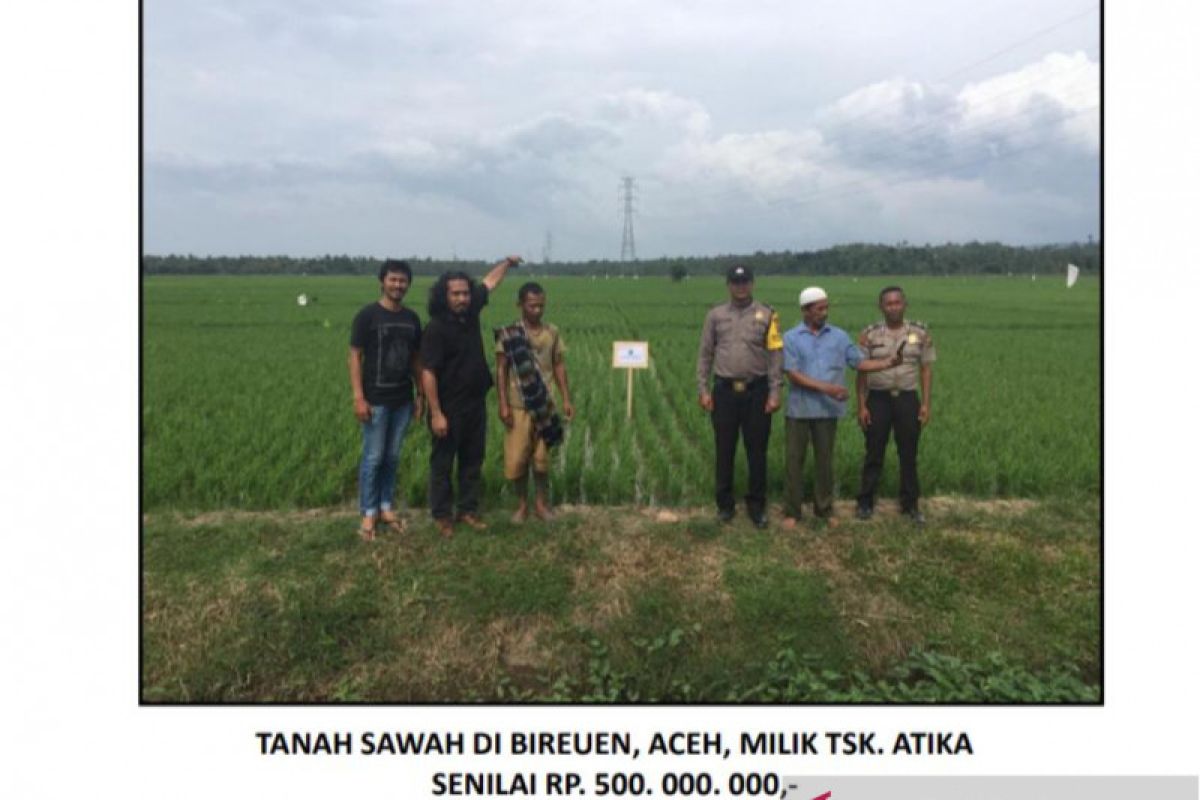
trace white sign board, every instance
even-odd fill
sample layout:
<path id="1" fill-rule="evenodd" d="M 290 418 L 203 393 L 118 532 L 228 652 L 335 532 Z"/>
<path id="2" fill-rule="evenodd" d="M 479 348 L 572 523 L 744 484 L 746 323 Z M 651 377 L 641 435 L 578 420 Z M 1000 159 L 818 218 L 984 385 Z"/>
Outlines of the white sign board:
<path id="1" fill-rule="evenodd" d="M 1078 279 L 1080 271 L 1076 265 L 1068 263 L 1067 267 L 1066 286 L 1069 288 L 1073 286 Z"/>
<path id="2" fill-rule="evenodd" d="M 649 367 L 649 361 L 648 342 L 626 341 L 615 341 L 613 345 L 613 357 L 612 366 L 616 368 L 637 369 L 645 369 Z"/>

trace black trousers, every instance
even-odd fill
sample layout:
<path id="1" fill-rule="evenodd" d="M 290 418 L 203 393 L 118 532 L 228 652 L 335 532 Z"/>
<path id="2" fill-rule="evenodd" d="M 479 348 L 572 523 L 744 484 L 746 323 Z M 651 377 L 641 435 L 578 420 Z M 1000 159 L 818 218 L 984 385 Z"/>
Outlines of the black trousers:
<path id="1" fill-rule="evenodd" d="M 736 392 L 732 382 L 717 378 L 712 395 L 714 406 L 711 416 L 716 441 L 716 500 L 718 508 L 723 511 L 733 511 L 735 504 L 733 491 L 734 461 L 739 434 L 744 444 L 749 468 L 749 483 L 745 499 L 748 512 L 756 517 L 766 510 L 767 448 L 771 425 L 771 416 L 764 411 L 769 392 L 768 380 L 761 378 L 748 384 L 744 392 Z"/>
<path id="2" fill-rule="evenodd" d="M 485 400 L 481 399 L 443 410 L 447 417 L 449 428 L 448 434 L 442 438 L 433 437 L 430 461 L 429 499 L 432 515 L 435 519 L 446 519 L 453 515 L 454 496 L 451 481 L 451 473 L 454 462 L 457 457 L 458 500 L 457 507 L 458 514 L 477 514 L 479 507 L 479 498 L 482 486 L 482 466 L 485 454 L 487 414 Z"/>
<path id="3" fill-rule="evenodd" d="M 902 511 L 908 512 L 917 510 L 919 491 L 917 468 L 917 457 L 920 428 L 918 417 L 919 400 L 917 391 L 902 391 L 895 395 L 888 391 L 871 390 L 867 399 L 867 406 L 872 421 L 865 433 L 866 453 L 862 469 L 858 505 L 873 506 L 889 438 L 893 431 L 900 463 L 900 502 Z"/>

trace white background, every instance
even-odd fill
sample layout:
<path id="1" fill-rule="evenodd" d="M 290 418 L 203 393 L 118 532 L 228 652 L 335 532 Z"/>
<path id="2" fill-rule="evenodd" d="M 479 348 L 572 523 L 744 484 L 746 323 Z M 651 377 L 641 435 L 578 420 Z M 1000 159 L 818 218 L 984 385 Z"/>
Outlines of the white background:
<path id="1" fill-rule="evenodd" d="M 1195 774 L 1200 771 L 1196 567 L 1194 384 L 1197 221 L 1196 90 L 1200 58 L 1192 40 L 1197 19 L 1182 3 L 1111 2 L 1106 6 L 1105 429 L 1105 706 L 1101 708 L 749 708 L 745 709 L 141 708 L 137 705 L 138 195 L 137 8 L 127 3 L 44 2 L 31 11 L 4 11 L 0 34 L 5 124 L 1 126 L 4 276 L 0 297 L 5 418 L 0 455 L 5 541 L 0 560 L 3 624 L 4 723 L 0 729 L 0 797 L 241 797 L 412 796 L 425 792 L 434 769 L 487 769 L 495 763 L 452 759 L 426 763 L 395 759 L 265 759 L 256 754 L 255 730 L 506 729 L 670 729 L 969 730 L 977 750 L 972 758 L 805 761 L 805 772 L 856 774 Z M 509 768 L 614 770 L 620 762 L 548 760 Z M 642 761 L 644 771 L 731 767 L 707 761 Z M 764 758 L 737 766 L 786 772 L 794 762 Z"/>

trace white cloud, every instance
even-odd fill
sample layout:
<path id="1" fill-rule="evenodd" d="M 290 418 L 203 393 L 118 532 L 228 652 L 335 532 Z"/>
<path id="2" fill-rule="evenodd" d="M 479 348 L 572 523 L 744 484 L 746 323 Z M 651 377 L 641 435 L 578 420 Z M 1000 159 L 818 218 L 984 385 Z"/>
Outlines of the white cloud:
<path id="1" fill-rule="evenodd" d="M 1094 155 L 1099 149 L 1099 129 L 1095 112 L 1099 105 L 1099 64 L 1080 52 L 1072 54 L 1050 53 L 1035 64 L 965 87 L 957 96 L 962 109 L 960 131 L 977 137 L 990 135 L 1003 138 L 1045 139 L 1062 138 Z"/>
<path id="2" fill-rule="evenodd" d="M 352 6 L 260 0 L 193 5 L 156 0 L 146 10 L 146 248 L 153 252 L 180 248 L 173 237 L 189 227 L 212 231 L 211 252 L 226 252 L 225 238 L 268 252 L 287 251 L 302 240 L 324 253 L 339 241 L 351 252 L 390 247 L 398 218 L 421 220 L 410 232 L 416 253 L 477 233 L 540 242 L 547 227 L 555 230 L 555 253 L 564 258 L 612 257 L 621 237 L 617 185 L 622 174 L 639 179 L 639 249 L 642 254 L 725 251 L 735 242 L 753 249 L 818 247 L 841 240 L 921 240 L 953 217 L 955 229 L 1012 241 L 1071 237 L 1094 231 L 1098 205 L 1098 120 L 1094 109 L 1099 66 L 1084 53 L 1095 37 L 1082 29 L 1074 35 L 1080 46 L 987 63 L 991 76 L 963 67 L 1027 31 L 1011 19 L 1014 0 L 976 7 L 968 17 L 951 4 L 905 12 L 873 0 L 856 15 L 838 4 L 804 5 L 764 0 L 736 13 L 720 2 L 605 5 L 571 1 L 492 5 L 358 0 Z M 973 75 L 966 86 L 904 76 L 924 73 Z M 386 226 L 370 229 L 376 207 L 388 209 Z M 953 19 L 944 37 L 929 22 Z M 330 216 L 318 225 L 309 216 L 315 208 Z M 304 226 L 287 222 L 289 203 Z M 868 10 L 875 28 L 858 24 Z M 199 225 L 206 214 L 221 224 Z"/>

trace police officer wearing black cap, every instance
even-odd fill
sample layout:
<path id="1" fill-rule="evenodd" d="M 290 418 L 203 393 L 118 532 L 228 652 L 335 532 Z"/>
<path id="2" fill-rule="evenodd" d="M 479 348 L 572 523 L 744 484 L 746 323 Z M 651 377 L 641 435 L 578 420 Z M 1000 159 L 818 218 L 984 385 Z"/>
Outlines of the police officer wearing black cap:
<path id="1" fill-rule="evenodd" d="M 729 301 L 713 307 L 707 314 L 701 336 L 697 367 L 697 383 L 700 406 L 711 415 L 716 444 L 716 499 L 720 521 L 727 522 L 733 518 L 735 504 L 733 490 L 734 458 L 740 433 L 746 449 L 749 469 L 749 484 L 745 500 L 749 516 L 757 527 L 766 528 L 767 449 L 772 415 L 780 406 L 780 390 L 782 383 L 782 342 L 778 316 L 772 308 L 753 299 L 753 272 L 746 266 L 734 265 L 726 272 Z"/>

